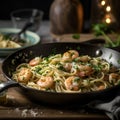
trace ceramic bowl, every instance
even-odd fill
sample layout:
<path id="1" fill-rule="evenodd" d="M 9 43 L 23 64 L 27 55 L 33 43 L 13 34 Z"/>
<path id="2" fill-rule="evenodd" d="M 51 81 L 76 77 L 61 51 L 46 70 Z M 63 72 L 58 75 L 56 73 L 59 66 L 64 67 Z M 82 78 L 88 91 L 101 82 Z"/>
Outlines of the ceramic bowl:
<path id="1" fill-rule="evenodd" d="M 26 40 L 25 41 L 25 45 L 21 47 L 17 48 L 0 48 L 0 57 L 4 57 L 9 55 L 14 52 L 18 50 L 26 47 L 35 45 L 39 43 L 40 41 L 40 36 L 35 33 L 30 31 L 26 31 L 25 33 L 21 35 L 22 39 Z M 20 29 L 14 28 L 13 28 L 0 28 L 0 33 L 3 34 L 9 34 L 14 33 L 12 34 L 17 33 L 21 30 Z"/>

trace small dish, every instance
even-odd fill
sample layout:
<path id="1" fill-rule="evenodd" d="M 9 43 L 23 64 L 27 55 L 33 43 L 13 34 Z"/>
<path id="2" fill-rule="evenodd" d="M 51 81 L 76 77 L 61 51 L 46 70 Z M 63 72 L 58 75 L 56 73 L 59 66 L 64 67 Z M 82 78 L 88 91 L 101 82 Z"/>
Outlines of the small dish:
<path id="1" fill-rule="evenodd" d="M 23 35 L 22 33 L 22 37 L 21 35 L 22 39 L 24 39 L 26 41 L 25 45 L 21 47 L 17 48 L 0 48 L 0 57 L 5 57 L 18 50 L 22 48 L 34 45 L 38 44 L 40 41 L 40 36 L 35 33 L 30 31 L 26 31 Z M 21 30 L 20 29 L 14 28 L 13 28 L 0 28 L 0 33 L 3 34 L 9 34 L 14 33 L 12 34 L 17 33 Z"/>

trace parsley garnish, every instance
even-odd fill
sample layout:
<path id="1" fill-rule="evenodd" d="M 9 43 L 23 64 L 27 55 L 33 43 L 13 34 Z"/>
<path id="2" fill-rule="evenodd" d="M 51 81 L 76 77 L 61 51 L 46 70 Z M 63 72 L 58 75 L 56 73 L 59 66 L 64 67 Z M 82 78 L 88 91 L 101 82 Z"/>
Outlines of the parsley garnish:
<path id="1" fill-rule="evenodd" d="M 73 33 L 72 38 L 77 39 L 81 38 L 80 37 L 80 34 L 74 34 Z"/>

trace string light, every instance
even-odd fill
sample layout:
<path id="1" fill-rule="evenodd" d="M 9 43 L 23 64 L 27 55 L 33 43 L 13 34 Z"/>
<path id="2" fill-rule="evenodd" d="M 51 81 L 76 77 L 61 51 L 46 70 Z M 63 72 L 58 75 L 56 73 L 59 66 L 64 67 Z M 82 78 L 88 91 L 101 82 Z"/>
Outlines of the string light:
<path id="1" fill-rule="evenodd" d="M 106 4 L 105 0 L 102 0 L 101 3 L 102 7 L 103 6 Z"/>
<path id="2" fill-rule="evenodd" d="M 110 0 L 100 0 L 100 3 L 99 1 L 101 11 L 105 11 L 101 13 L 105 13 L 103 15 L 102 21 L 107 23 L 108 24 L 112 23 L 113 22 L 113 18 L 111 17 L 114 17 L 110 15 L 113 15 L 111 13 L 111 9 Z"/>
<path id="3" fill-rule="evenodd" d="M 111 22 L 111 18 L 107 17 L 109 18 L 106 18 L 105 22 L 108 24 L 112 23 Z"/>
<path id="4" fill-rule="evenodd" d="M 111 7 L 109 5 L 106 7 L 106 11 L 109 12 L 111 11 Z"/>

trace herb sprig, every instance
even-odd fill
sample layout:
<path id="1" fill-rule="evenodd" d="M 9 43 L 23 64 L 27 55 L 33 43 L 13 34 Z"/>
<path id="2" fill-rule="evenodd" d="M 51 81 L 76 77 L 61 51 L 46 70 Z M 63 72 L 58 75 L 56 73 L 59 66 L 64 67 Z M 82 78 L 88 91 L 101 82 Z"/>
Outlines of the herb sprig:
<path id="1" fill-rule="evenodd" d="M 114 42 L 108 35 L 108 33 L 114 33 L 115 35 L 114 31 L 113 31 L 109 28 L 107 24 L 103 23 L 96 23 L 98 24 L 94 24 L 92 27 L 93 32 L 95 35 L 97 37 L 101 35 L 104 37 L 105 43 L 105 47 L 116 47 L 120 45 L 120 35 L 118 35 L 116 40 Z"/>

